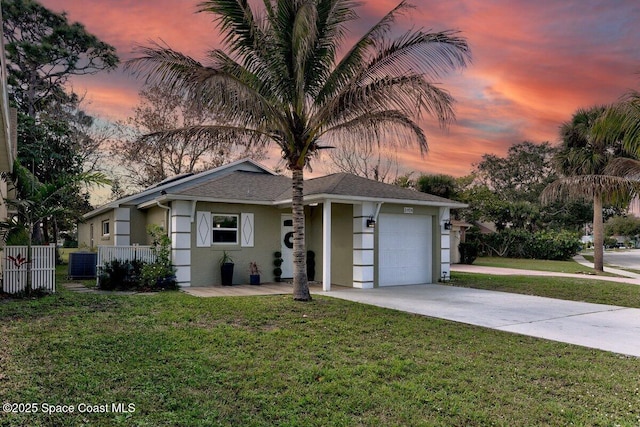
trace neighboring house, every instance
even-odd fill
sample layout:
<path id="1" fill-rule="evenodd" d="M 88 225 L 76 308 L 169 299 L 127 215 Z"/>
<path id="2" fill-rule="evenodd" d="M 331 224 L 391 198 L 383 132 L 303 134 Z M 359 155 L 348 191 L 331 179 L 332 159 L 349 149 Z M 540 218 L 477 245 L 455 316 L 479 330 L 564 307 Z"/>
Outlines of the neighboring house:
<path id="1" fill-rule="evenodd" d="M 13 163 L 17 154 L 17 117 L 15 108 L 9 108 L 7 81 L 6 56 L 5 58 L 4 44 L 0 43 L 0 172 L 13 172 Z M 5 180 L 0 179 L 0 221 L 6 220 L 8 216 L 7 207 L 4 200 L 9 197 L 7 183 Z M 0 26 L 2 22 L 0 11 Z"/>
<path id="2" fill-rule="evenodd" d="M 466 231 L 474 225 L 464 221 L 458 220 L 451 220 L 450 241 L 451 254 L 450 256 L 451 264 L 459 264 L 461 261 L 461 257 L 459 252 L 458 247 L 461 242 L 465 242 L 466 235 Z"/>
<path id="3" fill-rule="evenodd" d="M 166 227 L 172 242 L 172 259 L 177 268 L 177 276 L 180 286 L 209 286 L 221 283 L 219 261 L 224 250 L 235 260 L 234 283 L 249 283 L 248 264 L 255 260 L 261 269 L 263 281 L 273 281 L 274 252 L 283 252 L 282 278 L 291 278 L 293 271 L 292 252 L 291 179 L 276 174 L 252 160 L 242 160 L 198 174 L 174 178 L 142 192 L 107 204 L 85 215 L 85 222 L 79 225 L 79 242 L 81 246 L 148 244 L 145 228 L 152 223 Z M 450 209 L 467 206 L 457 202 L 344 173 L 339 173 L 304 181 L 304 198 L 306 221 L 306 247 L 315 254 L 316 280 L 322 280 L 324 289 L 329 291 L 331 284 L 362 288 L 396 285 L 432 283 L 450 275 L 450 235 L 443 225 L 450 220 Z"/>

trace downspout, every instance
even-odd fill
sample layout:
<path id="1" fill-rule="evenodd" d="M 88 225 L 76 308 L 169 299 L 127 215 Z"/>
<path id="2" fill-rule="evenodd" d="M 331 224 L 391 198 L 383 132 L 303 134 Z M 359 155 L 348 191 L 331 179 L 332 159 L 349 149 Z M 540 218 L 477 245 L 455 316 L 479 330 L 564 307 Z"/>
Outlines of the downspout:
<path id="1" fill-rule="evenodd" d="M 171 216 L 170 218 L 171 207 L 162 204 L 158 201 L 156 199 L 156 202 L 157 206 L 163 209 L 167 210 L 166 217 L 166 222 L 165 222 L 167 230 L 167 235 L 171 237 Z"/>
<path id="2" fill-rule="evenodd" d="M 376 209 L 373 220 L 374 219 L 377 223 L 379 213 L 381 209 L 383 202 L 380 202 L 376 204 Z"/>

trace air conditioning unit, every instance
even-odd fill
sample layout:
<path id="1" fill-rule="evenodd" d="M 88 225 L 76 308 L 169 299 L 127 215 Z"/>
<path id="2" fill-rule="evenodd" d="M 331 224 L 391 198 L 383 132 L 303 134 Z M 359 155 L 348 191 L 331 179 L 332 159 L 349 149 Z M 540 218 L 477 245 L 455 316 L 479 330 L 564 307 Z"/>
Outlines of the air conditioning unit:
<path id="1" fill-rule="evenodd" d="M 69 254 L 68 275 L 69 279 L 96 279 L 97 258 L 97 254 L 90 252 L 77 252 Z"/>

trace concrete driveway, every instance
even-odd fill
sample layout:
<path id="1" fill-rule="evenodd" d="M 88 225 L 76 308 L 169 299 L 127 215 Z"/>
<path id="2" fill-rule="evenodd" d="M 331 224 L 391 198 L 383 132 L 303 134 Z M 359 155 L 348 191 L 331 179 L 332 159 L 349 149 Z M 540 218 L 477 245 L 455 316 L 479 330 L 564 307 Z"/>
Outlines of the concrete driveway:
<path id="1" fill-rule="evenodd" d="M 432 284 L 422 285 L 386 287 L 366 290 L 346 288 L 320 294 L 338 298 L 438 318 L 568 343 L 634 356 L 640 357 L 640 309 L 636 309 L 588 303 L 576 302 L 547 298 Z"/>

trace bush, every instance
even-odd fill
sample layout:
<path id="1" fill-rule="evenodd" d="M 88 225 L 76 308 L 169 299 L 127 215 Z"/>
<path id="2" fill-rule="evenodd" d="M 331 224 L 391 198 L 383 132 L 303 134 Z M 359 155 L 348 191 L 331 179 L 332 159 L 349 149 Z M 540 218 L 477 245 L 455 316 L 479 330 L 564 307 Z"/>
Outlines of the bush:
<path id="1" fill-rule="evenodd" d="M 175 275 L 175 269 L 171 265 L 167 265 L 159 262 L 145 264 L 142 268 L 141 275 L 140 286 L 148 290 L 173 290 L 178 289 L 178 287 Z"/>
<path id="2" fill-rule="evenodd" d="M 488 256 L 494 256 L 516 258 L 521 258 L 555 260 L 566 260 L 577 254 L 582 249 L 582 245 L 576 234 L 568 231 L 560 231 L 556 232 L 542 231 L 532 233 L 519 229 L 507 229 L 496 233 L 482 236 L 480 242 Z"/>
<path id="3" fill-rule="evenodd" d="M 152 237 L 152 251 L 156 258 L 155 262 L 144 265 L 141 274 L 141 286 L 148 290 L 157 290 L 178 289 L 175 273 L 177 271 L 170 261 L 171 241 L 162 227 L 152 224 L 147 229 L 148 234 Z"/>
<path id="4" fill-rule="evenodd" d="M 106 263 L 102 269 L 98 282 L 98 288 L 105 290 L 129 290 L 139 288 L 141 277 L 141 272 L 144 265 L 142 261 L 138 260 L 128 261 L 130 260 L 121 261 L 116 259 Z"/>
<path id="5" fill-rule="evenodd" d="M 612 237 L 605 237 L 603 241 L 603 244 L 605 248 L 616 248 L 618 244 L 618 242 L 616 238 Z"/>
<path id="6" fill-rule="evenodd" d="M 461 242 L 458 247 L 460 255 L 460 262 L 463 264 L 472 264 L 476 259 L 478 255 L 478 243 L 474 241 L 470 242 Z"/>

